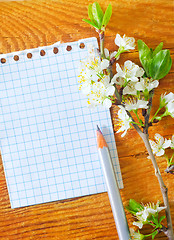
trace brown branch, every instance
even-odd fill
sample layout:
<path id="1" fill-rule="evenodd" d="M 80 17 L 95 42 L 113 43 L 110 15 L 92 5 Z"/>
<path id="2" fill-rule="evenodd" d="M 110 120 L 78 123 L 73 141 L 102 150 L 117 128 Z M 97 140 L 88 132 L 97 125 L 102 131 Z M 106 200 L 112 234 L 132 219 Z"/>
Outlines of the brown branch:
<path id="1" fill-rule="evenodd" d="M 155 174 L 158 180 L 161 189 L 162 197 L 163 195 L 164 206 L 166 207 L 165 212 L 166 212 L 167 224 L 167 228 L 168 228 L 166 232 L 165 233 L 169 240 L 173 240 L 174 238 L 172 223 L 171 215 L 170 210 L 168 196 L 168 190 L 163 181 L 160 171 L 153 153 L 150 145 L 149 138 L 148 134 L 140 132 L 138 132 L 144 143 L 148 152 L 154 168 L 155 170 Z"/>
<path id="2" fill-rule="evenodd" d="M 147 121 L 144 129 L 142 133 L 141 129 L 135 124 L 132 124 L 142 139 L 148 152 L 154 168 L 155 170 L 155 174 L 158 180 L 160 187 L 164 203 L 165 208 L 166 206 L 165 213 L 166 211 L 167 225 L 167 230 L 165 231 L 164 232 L 168 238 L 170 240 L 174 240 L 174 236 L 173 232 L 172 221 L 171 216 L 169 203 L 168 196 L 168 190 L 164 183 L 158 166 L 150 145 L 148 133 L 149 121 L 149 117 L 151 109 L 153 94 L 151 97 L 151 102 L 148 109 L 145 117 L 145 121 Z M 134 121 L 130 113 L 127 110 L 127 113 L 132 119 Z M 147 115 L 148 113 L 148 117 Z"/>
<path id="3" fill-rule="evenodd" d="M 170 165 L 170 166 L 166 168 L 165 172 L 167 173 L 174 174 L 174 165 Z"/>
<path id="4" fill-rule="evenodd" d="M 104 31 L 100 32 L 99 31 L 100 44 L 100 48 L 101 56 L 104 60 L 106 58 L 104 50 L 104 37 L 105 39 Z"/>
<path id="5" fill-rule="evenodd" d="M 152 101 L 154 93 L 154 91 L 153 89 L 150 93 L 149 103 L 148 104 L 148 108 L 143 115 L 144 117 L 145 122 L 143 132 L 146 134 L 148 134 L 148 129 L 150 125 L 149 124 L 150 113 L 152 108 Z"/>

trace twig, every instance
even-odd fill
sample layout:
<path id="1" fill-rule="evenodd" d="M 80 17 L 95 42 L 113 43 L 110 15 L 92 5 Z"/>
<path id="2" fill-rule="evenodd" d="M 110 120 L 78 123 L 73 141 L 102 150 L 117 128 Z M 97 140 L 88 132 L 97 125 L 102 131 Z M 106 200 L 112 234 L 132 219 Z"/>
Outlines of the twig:
<path id="1" fill-rule="evenodd" d="M 150 144 L 148 134 L 145 133 L 141 131 L 141 130 L 138 125 L 132 124 L 142 139 L 150 156 L 153 166 L 155 170 L 155 174 L 157 178 L 160 185 L 161 191 L 163 198 L 165 208 L 166 206 L 165 213 L 166 211 L 167 225 L 167 230 L 163 233 L 165 233 L 169 240 L 173 240 L 174 239 L 172 223 L 171 215 L 170 210 L 168 196 L 168 190 L 163 181 L 160 171 L 153 153 Z M 131 116 L 130 112 L 127 111 L 127 113 L 131 118 L 134 121 L 133 117 Z"/>
<path id="2" fill-rule="evenodd" d="M 149 119 L 152 106 L 152 101 L 154 93 L 154 91 L 153 89 L 150 93 L 149 103 L 148 104 L 148 108 L 145 115 L 144 116 L 145 123 L 144 126 L 143 132 L 146 134 L 148 134 L 149 123 Z"/>
<path id="3" fill-rule="evenodd" d="M 168 166 L 165 170 L 166 173 L 169 173 L 174 174 L 174 165 L 170 165 L 172 166 Z"/>
<path id="4" fill-rule="evenodd" d="M 149 138 L 148 134 L 144 133 L 138 131 L 138 132 L 144 143 L 148 152 L 154 168 L 155 170 L 155 174 L 157 178 L 160 185 L 161 191 L 163 198 L 165 208 L 166 206 L 165 213 L 166 211 L 167 225 L 168 229 L 167 230 L 165 233 L 169 240 L 173 240 L 174 238 L 172 224 L 172 222 L 170 210 L 168 196 L 168 190 L 163 181 L 160 171 L 153 153 L 150 145 Z"/>
<path id="5" fill-rule="evenodd" d="M 102 32 L 99 32 L 100 44 L 101 57 L 104 59 L 106 58 L 104 50 L 104 40 L 105 34 L 104 36 L 104 31 L 100 31 Z"/>
<path id="6" fill-rule="evenodd" d="M 147 111 L 144 117 L 145 121 L 145 125 L 143 130 L 143 134 L 142 132 L 138 132 L 144 143 L 148 152 L 154 168 L 155 170 L 155 174 L 158 179 L 158 181 L 160 185 L 161 191 L 163 198 L 164 204 L 166 208 L 166 210 L 165 208 L 166 213 L 167 222 L 168 230 L 164 233 L 168 236 L 169 240 L 174 240 L 173 230 L 172 223 L 171 215 L 170 210 L 168 196 L 168 190 L 164 183 L 158 166 L 150 145 L 148 131 L 149 125 L 150 127 L 149 120 L 150 114 L 152 106 L 152 101 L 154 93 L 154 91 L 153 89 L 150 93 L 149 104 Z"/>

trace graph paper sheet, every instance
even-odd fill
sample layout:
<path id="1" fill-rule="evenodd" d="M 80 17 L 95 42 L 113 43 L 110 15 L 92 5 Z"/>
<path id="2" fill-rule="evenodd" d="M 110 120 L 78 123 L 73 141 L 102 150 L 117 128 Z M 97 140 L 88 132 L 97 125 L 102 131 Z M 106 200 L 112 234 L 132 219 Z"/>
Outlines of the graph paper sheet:
<path id="1" fill-rule="evenodd" d="M 96 38 L 88 38 L 76 42 L 63 44 L 58 43 L 51 46 L 23 51 L 4 55 L 0 55 L 1 60 L 6 59 L 5 63 L 0 63 L 0 97 L 1 101 L 0 112 L 0 126 L 1 148 L 3 163 L 10 200 L 12 208 L 15 208 L 75 197 L 98 193 L 106 191 L 106 187 L 100 163 L 96 145 L 96 125 L 98 124 L 101 128 L 109 146 L 120 188 L 123 187 L 115 142 L 110 114 L 110 111 L 103 108 L 97 108 L 93 110 L 88 109 L 86 99 L 78 89 L 78 72 L 79 62 L 87 56 L 88 52 L 86 46 L 91 43 L 96 47 L 98 47 Z M 79 43 L 85 43 L 85 48 L 80 48 Z M 58 48 L 58 54 L 53 53 L 54 47 Z M 40 55 L 41 50 L 45 50 L 45 56 Z M 71 51 L 67 51 L 68 44 L 72 47 Z M 14 60 L 14 55 L 18 55 L 18 61 Z M 31 53 L 29 59 L 27 53 Z"/>

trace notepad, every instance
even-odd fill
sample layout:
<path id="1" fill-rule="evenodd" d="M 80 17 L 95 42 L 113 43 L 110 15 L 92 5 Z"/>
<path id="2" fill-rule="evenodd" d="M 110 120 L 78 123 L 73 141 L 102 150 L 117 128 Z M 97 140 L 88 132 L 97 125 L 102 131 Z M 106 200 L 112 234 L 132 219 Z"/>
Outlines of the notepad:
<path id="1" fill-rule="evenodd" d="M 100 126 L 109 146 L 115 170 L 117 174 L 118 182 L 121 189 L 123 186 L 115 142 L 110 112 L 102 107 L 98 107 L 92 110 L 88 108 L 86 98 L 78 89 L 79 61 L 88 56 L 87 45 L 91 43 L 94 47 L 98 48 L 97 38 L 89 38 L 74 42 L 61 44 L 57 43 L 53 45 L 39 48 L 1 55 L 0 70 L 0 127 L 1 149 L 4 169 L 8 190 L 11 206 L 13 208 L 21 207 L 53 201 L 99 193 L 106 191 L 106 187 L 98 154 L 96 144 L 96 124 Z"/>

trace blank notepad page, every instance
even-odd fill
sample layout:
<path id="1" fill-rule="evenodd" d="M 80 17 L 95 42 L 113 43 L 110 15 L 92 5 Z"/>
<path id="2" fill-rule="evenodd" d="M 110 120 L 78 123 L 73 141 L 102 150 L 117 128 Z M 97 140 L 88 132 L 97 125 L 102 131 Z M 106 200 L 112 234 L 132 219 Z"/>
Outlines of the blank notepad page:
<path id="1" fill-rule="evenodd" d="M 25 206 L 97 193 L 106 191 L 106 187 L 98 154 L 96 144 L 96 125 L 98 124 L 102 130 L 110 149 L 111 154 L 118 180 L 119 186 L 122 187 L 122 182 L 111 119 L 110 111 L 99 107 L 92 110 L 88 109 L 86 99 L 78 89 L 78 70 L 80 61 L 88 55 L 87 44 L 92 44 L 96 47 L 98 47 L 96 38 L 88 38 L 76 42 L 60 44 L 34 49 L 4 55 L 0 55 L 1 60 L 0 65 L 0 97 L 1 101 L 0 110 L 0 127 L 1 149 L 4 168 L 11 206 L 13 208 Z M 85 47 L 80 49 L 80 43 L 84 43 Z M 67 45 L 72 47 L 68 47 L 70 51 L 67 51 Z"/>

